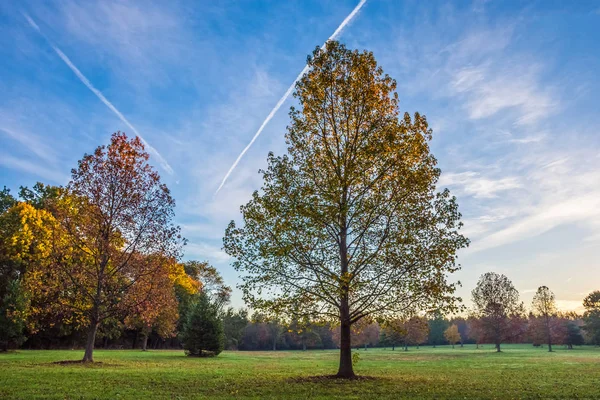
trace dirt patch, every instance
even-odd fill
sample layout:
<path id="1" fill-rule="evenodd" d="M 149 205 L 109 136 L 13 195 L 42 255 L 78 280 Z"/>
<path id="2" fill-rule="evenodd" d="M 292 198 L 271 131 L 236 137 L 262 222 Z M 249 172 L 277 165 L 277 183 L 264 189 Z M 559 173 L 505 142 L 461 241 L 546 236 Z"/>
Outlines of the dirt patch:
<path id="1" fill-rule="evenodd" d="M 296 383 L 325 383 L 329 382 L 336 383 L 342 383 L 350 381 L 366 381 L 383 380 L 380 378 L 369 376 L 364 376 L 360 375 L 349 378 L 341 378 L 336 375 L 321 375 L 319 376 L 297 377 L 289 379 L 289 382 Z"/>

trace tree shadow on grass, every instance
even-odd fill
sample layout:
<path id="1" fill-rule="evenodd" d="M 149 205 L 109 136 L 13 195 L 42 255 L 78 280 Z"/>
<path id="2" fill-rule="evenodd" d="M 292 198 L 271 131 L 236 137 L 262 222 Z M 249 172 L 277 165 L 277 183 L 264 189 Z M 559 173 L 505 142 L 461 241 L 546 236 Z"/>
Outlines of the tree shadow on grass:
<path id="1" fill-rule="evenodd" d="M 124 365 L 122 364 L 110 363 L 106 363 L 101 361 L 87 362 L 80 360 L 65 360 L 61 361 L 56 361 L 49 364 L 53 365 L 72 366 L 80 365 L 84 367 L 94 367 L 98 368 L 111 367 L 119 367 Z"/>
<path id="2" fill-rule="evenodd" d="M 385 378 L 376 377 L 359 375 L 354 376 L 350 378 L 342 378 L 336 375 L 318 375 L 320 376 L 295 377 L 288 379 L 289 382 L 294 383 L 335 383 L 342 384 L 346 382 L 363 381 L 368 381 L 385 380 Z"/>

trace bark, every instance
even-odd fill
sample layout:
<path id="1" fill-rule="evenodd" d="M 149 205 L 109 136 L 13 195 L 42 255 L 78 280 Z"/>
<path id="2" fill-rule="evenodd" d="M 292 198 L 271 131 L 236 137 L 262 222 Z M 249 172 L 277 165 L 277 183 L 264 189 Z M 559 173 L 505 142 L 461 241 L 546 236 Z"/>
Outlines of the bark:
<path id="1" fill-rule="evenodd" d="M 344 283 L 341 288 L 340 311 L 340 362 L 337 377 L 342 378 L 351 378 L 355 377 L 352 364 L 351 343 L 351 325 L 349 299 L 349 291 L 348 284 Z M 341 218 L 341 225 L 339 249 L 340 253 L 340 264 L 341 276 L 345 276 L 348 272 L 347 234 L 346 217 L 344 214 Z M 344 191 L 342 204 L 346 204 L 346 197 L 347 193 Z"/>
<path id="2" fill-rule="evenodd" d="M 142 345 L 142 351 L 147 351 L 147 347 L 148 337 L 149 336 L 148 334 L 144 334 Z"/>
<path id="3" fill-rule="evenodd" d="M 82 362 L 93 362 L 93 353 L 95 342 L 97 332 L 99 323 L 94 321 L 90 325 L 88 330 L 86 346 L 84 356 Z"/>
<path id="4" fill-rule="evenodd" d="M 546 317 L 546 328 L 547 332 L 548 346 L 549 352 L 552 352 L 552 344 L 550 328 L 550 322 L 548 317 Z"/>
<path id="5" fill-rule="evenodd" d="M 497 352 L 501 352 L 501 350 L 500 343 L 496 343 L 496 347 L 495 345 Z"/>
<path id="6" fill-rule="evenodd" d="M 340 362 L 338 371 L 337 376 L 341 378 L 351 378 L 355 376 L 353 369 L 352 363 L 351 348 L 351 335 L 350 324 L 346 322 L 341 324 L 340 334 L 341 332 L 340 347 Z"/>

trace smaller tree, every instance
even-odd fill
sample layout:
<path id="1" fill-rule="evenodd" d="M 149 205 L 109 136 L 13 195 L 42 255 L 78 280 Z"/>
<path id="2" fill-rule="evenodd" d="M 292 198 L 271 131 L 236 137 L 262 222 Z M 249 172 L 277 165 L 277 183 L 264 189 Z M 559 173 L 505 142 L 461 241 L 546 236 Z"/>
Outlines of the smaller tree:
<path id="1" fill-rule="evenodd" d="M 405 342 L 407 334 L 406 327 L 404 321 L 399 319 L 395 319 L 385 323 L 381 329 L 380 338 L 379 342 L 385 346 L 391 346 L 394 351 L 395 347 Z"/>
<path id="2" fill-rule="evenodd" d="M 472 300 L 474 305 L 473 314 L 473 318 L 478 318 L 481 325 L 481 332 L 485 335 L 485 339 L 492 341 L 495 345 L 497 352 L 501 351 L 500 347 L 501 343 L 515 338 L 523 334 L 523 320 L 524 308 L 523 303 L 519 301 L 519 293 L 514 287 L 512 283 L 505 275 L 489 272 L 481 276 L 476 287 L 472 292 Z"/>
<path id="3" fill-rule="evenodd" d="M 207 295 L 202 291 L 198 296 L 197 302 L 193 306 L 184 325 L 183 330 L 180 335 L 186 355 L 202 357 L 211 356 L 215 356 L 221 353 L 224 347 L 224 338 L 223 325 L 219 315 L 219 311 L 215 305 L 210 302 Z"/>
<path id="4" fill-rule="evenodd" d="M 548 351 L 552 353 L 552 332 L 551 327 L 557 312 L 555 296 L 553 292 L 546 286 L 542 286 L 538 288 L 536 293 L 533 298 L 532 305 L 532 310 L 534 314 L 542 319 L 546 338 L 548 345 Z"/>
<path id="5" fill-rule="evenodd" d="M 444 336 L 447 341 L 452 345 L 452 348 L 454 348 L 454 345 L 461 340 L 457 325 L 453 324 L 452 323 L 444 332 Z"/>
<path id="6" fill-rule="evenodd" d="M 408 349 L 408 345 L 414 345 L 418 346 L 426 341 L 429 333 L 429 326 L 426 317 L 412 316 L 406 323 L 405 351 L 409 350 Z"/>
<path id="7" fill-rule="evenodd" d="M 435 311 L 432 316 L 432 318 L 428 321 L 429 327 L 429 334 L 428 341 L 435 349 L 436 345 L 444 343 L 445 340 L 444 335 L 444 331 L 447 329 L 448 323 L 443 316 L 439 311 Z"/>
<path id="8" fill-rule="evenodd" d="M 579 346 L 584 344 L 584 338 L 581 331 L 580 327 L 577 325 L 575 321 L 568 321 L 566 324 L 566 333 L 565 337 L 564 344 L 567 345 L 568 349 L 573 349 L 574 344 Z"/>

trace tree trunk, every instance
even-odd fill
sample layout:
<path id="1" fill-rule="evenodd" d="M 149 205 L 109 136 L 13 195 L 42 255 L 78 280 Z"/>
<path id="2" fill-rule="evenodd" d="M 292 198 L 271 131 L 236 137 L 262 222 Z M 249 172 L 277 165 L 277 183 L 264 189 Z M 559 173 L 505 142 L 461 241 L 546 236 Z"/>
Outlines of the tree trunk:
<path id="1" fill-rule="evenodd" d="M 353 369 L 352 363 L 351 346 L 351 328 L 349 322 L 345 322 L 341 324 L 340 333 L 341 334 L 340 341 L 340 362 L 338 371 L 337 376 L 341 378 L 351 378 L 355 376 Z"/>
<path id="2" fill-rule="evenodd" d="M 364 349 L 366 352 L 367 348 L 367 343 L 365 343 L 364 345 Z"/>
<path id="3" fill-rule="evenodd" d="M 392 351 L 396 350 L 395 349 L 395 345 L 393 343 L 392 345 Z"/>
<path id="4" fill-rule="evenodd" d="M 452 349 L 454 349 L 455 348 L 453 343 L 452 345 Z"/>
<path id="5" fill-rule="evenodd" d="M 82 362 L 93 362 L 93 353 L 95 342 L 97 332 L 99 323 L 94 321 L 90 325 L 88 330 L 86 346 L 84 356 Z"/>
<path id="6" fill-rule="evenodd" d="M 501 352 L 501 350 L 500 343 L 496 343 L 496 347 L 495 345 L 497 352 Z"/>
<path id="7" fill-rule="evenodd" d="M 350 314 L 349 291 L 349 283 L 343 282 L 341 286 L 340 311 L 340 362 L 337 377 L 346 379 L 355 377 L 352 364 L 351 343 L 351 323 Z M 340 256 L 340 267 L 341 277 L 348 273 L 348 257 L 346 216 L 344 212 L 340 219 L 341 224 L 339 248 Z M 347 198 L 347 192 L 344 190 L 342 202 L 345 206 Z"/>
<path id="8" fill-rule="evenodd" d="M 548 346 L 549 352 L 552 352 L 552 344 L 550 328 L 549 324 L 549 320 L 547 318 L 546 326 L 547 324 L 547 332 Z"/>
<path id="9" fill-rule="evenodd" d="M 142 345 L 142 351 L 147 351 L 147 346 L 148 338 L 149 334 L 144 334 Z"/>
<path id="10" fill-rule="evenodd" d="M 277 339 L 276 336 L 273 340 L 273 344 L 272 349 L 274 351 L 276 351 L 276 343 Z"/>
<path id="11" fill-rule="evenodd" d="M 408 346 L 406 343 L 404 346 L 404 351 L 408 351 Z"/>

